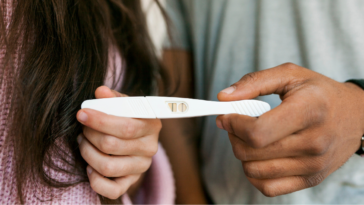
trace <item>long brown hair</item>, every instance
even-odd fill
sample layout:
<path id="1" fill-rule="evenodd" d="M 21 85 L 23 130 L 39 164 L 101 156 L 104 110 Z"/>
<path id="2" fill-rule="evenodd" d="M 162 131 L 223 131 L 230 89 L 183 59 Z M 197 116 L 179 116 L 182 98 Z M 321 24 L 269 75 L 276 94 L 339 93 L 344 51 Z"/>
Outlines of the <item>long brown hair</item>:
<path id="1" fill-rule="evenodd" d="M 10 20 L 6 18 L 6 9 L 2 8 L 0 23 L 0 40 L 5 52 L 4 64 L 0 69 L 13 74 L 15 90 L 9 116 L 10 128 L 8 141 L 14 145 L 14 155 L 18 196 L 24 204 L 24 183 L 29 180 L 37 181 L 50 187 L 68 187 L 88 180 L 85 172 L 86 164 L 80 155 L 76 138 L 82 129 L 75 116 L 84 100 L 94 98 L 94 90 L 103 84 L 107 70 L 110 45 L 116 46 L 122 57 L 125 71 L 121 92 L 131 95 L 149 95 L 154 91 L 155 78 L 167 82 L 166 76 L 155 54 L 154 48 L 147 31 L 145 18 L 139 0 L 12 0 L 12 14 Z M 79 176 L 76 181 L 60 181 L 49 175 L 47 170 L 53 170 Z M 59 146 L 58 141 L 66 146 Z"/>

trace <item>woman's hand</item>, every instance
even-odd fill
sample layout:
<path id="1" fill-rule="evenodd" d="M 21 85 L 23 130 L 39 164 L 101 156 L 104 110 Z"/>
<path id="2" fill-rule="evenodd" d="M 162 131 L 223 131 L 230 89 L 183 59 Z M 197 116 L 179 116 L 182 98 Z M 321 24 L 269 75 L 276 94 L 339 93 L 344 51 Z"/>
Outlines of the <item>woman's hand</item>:
<path id="1" fill-rule="evenodd" d="M 245 173 L 252 184 L 267 196 L 276 196 L 289 193 L 317 185 L 346 162 L 361 145 L 361 137 L 364 132 L 364 91 L 356 85 L 349 83 L 340 83 L 315 72 L 293 64 L 284 64 L 271 69 L 249 74 L 245 76 L 231 87 L 219 93 L 218 98 L 224 101 L 251 99 L 261 95 L 265 95 L 274 93 L 280 95 L 282 103 L 277 107 L 257 118 L 234 114 L 217 117 L 217 126 L 229 131 L 229 137 L 236 157 L 241 160 Z"/>
<path id="2" fill-rule="evenodd" d="M 111 199 L 116 199 L 125 193 L 141 176 L 150 167 L 152 160 L 152 156 L 155 155 L 158 149 L 158 140 L 159 132 L 162 126 L 161 121 L 157 119 L 136 119 L 117 117 L 93 110 L 89 109 L 82 109 L 77 114 L 78 121 L 84 125 L 83 129 L 83 133 L 78 136 L 78 140 L 80 151 L 82 156 L 88 164 L 87 171 L 91 186 L 96 193 Z M 127 97 L 127 96 L 111 90 L 105 86 L 101 86 L 95 92 L 96 98 Z"/>

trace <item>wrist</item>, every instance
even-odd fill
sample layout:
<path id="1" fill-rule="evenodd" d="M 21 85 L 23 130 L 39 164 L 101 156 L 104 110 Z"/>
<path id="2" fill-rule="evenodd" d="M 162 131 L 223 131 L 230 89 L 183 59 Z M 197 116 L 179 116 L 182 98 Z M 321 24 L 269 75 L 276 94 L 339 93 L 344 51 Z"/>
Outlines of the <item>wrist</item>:
<path id="1" fill-rule="evenodd" d="M 350 80 L 351 81 L 347 81 L 343 84 L 345 85 L 349 88 L 359 93 L 359 95 L 363 95 L 364 97 L 364 87 L 362 87 L 357 83 L 354 83 L 354 82 Z M 364 86 L 364 84 L 362 85 Z"/>
<path id="2" fill-rule="evenodd" d="M 359 115 L 359 121 L 361 126 L 362 134 L 359 148 L 355 153 L 361 156 L 364 156 L 364 111 L 363 107 L 364 97 L 364 80 L 350 80 L 344 83 L 353 93 L 355 100 L 353 103 L 356 108 L 357 108 L 357 112 Z"/>
<path id="3" fill-rule="evenodd" d="M 358 120 L 361 122 L 362 126 L 361 129 L 362 127 L 363 135 L 364 133 L 364 91 L 364 79 L 362 82 L 363 84 L 361 85 L 355 80 L 351 80 L 344 83 L 346 86 L 346 87 L 350 89 L 350 91 L 348 92 L 352 93 L 353 99 L 351 103 L 354 106 L 356 110 L 356 112 L 359 116 Z"/>
<path id="4" fill-rule="evenodd" d="M 355 96 L 357 96 L 358 100 L 364 100 L 364 86 L 363 88 L 356 84 L 351 82 L 345 82 L 344 85 L 351 90 L 351 91 L 355 93 Z M 362 101 L 360 102 L 364 102 L 364 101 Z"/>

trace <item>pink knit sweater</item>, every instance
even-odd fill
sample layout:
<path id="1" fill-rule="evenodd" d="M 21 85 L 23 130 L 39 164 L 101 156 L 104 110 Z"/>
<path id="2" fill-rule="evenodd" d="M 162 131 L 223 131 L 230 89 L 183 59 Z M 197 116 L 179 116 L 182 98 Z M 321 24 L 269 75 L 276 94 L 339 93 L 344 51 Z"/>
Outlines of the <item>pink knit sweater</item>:
<path id="1" fill-rule="evenodd" d="M 8 135 L 8 124 L 9 108 L 13 91 L 14 71 L 4 71 L 3 66 L 4 50 L 0 50 L 0 141 L 0 204 L 12 204 L 19 203 L 19 199 L 17 195 L 16 181 L 14 172 L 13 147 L 11 144 L 7 145 L 3 144 L 8 137 L 12 137 Z M 153 158 L 153 162 L 150 168 L 147 172 L 142 186 L 137 194 L 137 203 L 150 204 L 173 204 L 175 195 L 174 190 L 174 183 L 171 168 L 167 157 L 162 147 L 160 145 L 158 152 Z M 88 183 L 83 183 L 70 187 L 61 189 L 59 188 L 50 188 L 38 183 L 32 183 L 25 182 L 24 199 L 26 204 L 37 204 L 41 203 L 50 204 L 100 204 L 99 196 L 93 191 Z M 11 0 L 1 1 L 0 6 L 6 9 L 6 18 L 8 22 L 11 17 Z M 74 177 L 63 173 L 55 172 L 51 174 L 56 177 L 59 181 L 74 179 Z M 116 65 L 116 70 L 120 73 L 122 72 L 120 54 L 115 57 L 110 59 L 116 60 L 109 65 Z M 123 204 L 131 204 L 129 197 L 124 194 L 123 199 Z M 110 80 L 108 76 L 104 84 L 110 85 Z M 111 52 L 111 55 L 115 54 L 115 52 Z M 119 81 L 118 86 L 121 86 Z"/>

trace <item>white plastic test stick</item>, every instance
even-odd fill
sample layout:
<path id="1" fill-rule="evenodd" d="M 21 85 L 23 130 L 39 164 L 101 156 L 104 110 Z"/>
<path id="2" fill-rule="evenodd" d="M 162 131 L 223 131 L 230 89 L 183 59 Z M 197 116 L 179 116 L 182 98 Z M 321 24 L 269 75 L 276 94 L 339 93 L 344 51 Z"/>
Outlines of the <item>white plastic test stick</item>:
<path id="1" fill-rule="evenodd" d="M 147 96 L 145 97 L 123 97 L 87 100 L 82 103 L 81 108 L 87 108 L 92 109 L 112 115 L 121 117 L 154 119 L 179 118 L 199 117 L 202 116 L 217 115 L 230 114 L 234 113 L 256 117 L 270 110 L 270 107 L 268 103 L 256 100 L 248 100 L 224 102 L 209 101 L 185 98 L 165 97 L 157 97 Z"/>

